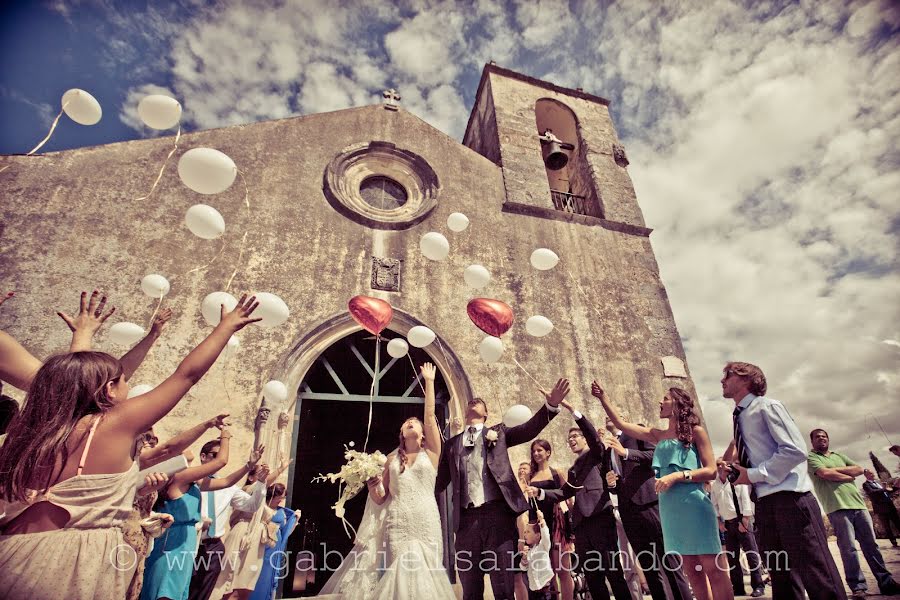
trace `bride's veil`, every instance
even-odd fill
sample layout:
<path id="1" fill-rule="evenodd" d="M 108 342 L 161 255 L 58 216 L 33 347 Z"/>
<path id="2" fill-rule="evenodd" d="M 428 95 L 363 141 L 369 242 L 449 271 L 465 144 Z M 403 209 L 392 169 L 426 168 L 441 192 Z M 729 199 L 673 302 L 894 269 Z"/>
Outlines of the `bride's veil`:
<path id="1" fill-rule="evenodd" d="M 354 546 L 331 576 L 320 592 L 318 596 L 332 595 L 343 600 L 366 600 L 372 596 L 382 572 L 386 567 L 386 547 L 384 543 L 384 521 L 391 499 L 390 494 L 380 506 L 367 495 L 367 499 L 362 519 L 356 533 Z"/>

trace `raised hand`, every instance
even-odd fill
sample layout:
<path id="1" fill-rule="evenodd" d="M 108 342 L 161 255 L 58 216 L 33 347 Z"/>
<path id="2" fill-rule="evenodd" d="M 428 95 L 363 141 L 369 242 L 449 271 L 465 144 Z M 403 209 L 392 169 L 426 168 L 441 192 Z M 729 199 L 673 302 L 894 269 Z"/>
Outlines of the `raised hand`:
<path id="1" fill-rule="evenodd" d="M 574 408 L 568 401 L 562 400 L 558 405 L 564 408 L 570 412 L 574 412 Z"/>
<path id="2" fill-rule="evenodd" d="M 172 309 L 167 307 L 159 311 L 154 320 L 149 331 L 153 334 L 160 335 L 167 325 L 173 313 Z"/>
<path id="3" fill-rule="evenodd" d="M 82 291 L 80 299 L 80 305 L 79 312 L 74 318 L 64 312 L 58 311 L 57 315 L 61 317 L 73 333 L 83 333 L 92 336 L 115 311 L 115 307 L 112 307 L 106 314 L 102 314 L 108 298 L 105 294 L 101 295 L 99 291 L 95 289 L 92 293 L 88 302 L 87 299 L 87 293 Z"/>
<path id="4" fill-rule="evenodd" d="M 251 466 L 256 465 L 261 459 L 265 450 L 265 445 L 260 445 L 252 451 L 249 458 L 248 463 Z"/>
<path id="5" fill-rule="evenodd" d="M 255 472 L 256 476 L 256 480 L 265 483 L 270 473 L 270 469 L 268 465 L 261 462 L 257 467 Z"/>
<path id="6" fill-rule="evenodd" d="M 548 393 L 543 390 L 540 391 L 545 397 L 548 404 L 553 407 L 558 407 L 560 404 L 569 393 L 569 381 L 564 378 L 560 378 L 554 386 L 550 393 Z"/>
<path id="7" fill-rule="evenodd" d="M 422 376 L 424 380 L 434 382 L 436 375 L 436 369 L 434 365 L 429 362 L 425 362 L 420 368 Z"/>
<path id="8" fill-rule="evenodd" d="M 207 421 L 207 428 L 217 428 L 221 430 L 230 425 L 226 420 L 230 414 L 226 413 L 215 416 Z"/>
<path id="9" fill-rule="evenodd" d="M 223 304 L 220 308 L 221 319 L 219 326 L 227 327 L 233 332 L 238 331 L 249 324 L 261 321 L 263 318 L 251 318 L 250 316 L 259 305 L 254 296 L 252 296 L 248 299 L 245 293 L 238 302 L 234 310 L 230 311 L 226 311 Z"/>
<path id="10" fill-rule="evenodd" d="M 605 399 L 605 392 L 598 382 L 594 380 L 591 385 L 591 394 L 599 400 L 604 401 Z"/>
<path id="11" fill-rule="evenodd" d="M 610 435 L 608 441 L 606 442 L 607 446 L 613 449 L 617 455 L 623 458 L 627 455 L 627 451 L 618 439 Z"/>

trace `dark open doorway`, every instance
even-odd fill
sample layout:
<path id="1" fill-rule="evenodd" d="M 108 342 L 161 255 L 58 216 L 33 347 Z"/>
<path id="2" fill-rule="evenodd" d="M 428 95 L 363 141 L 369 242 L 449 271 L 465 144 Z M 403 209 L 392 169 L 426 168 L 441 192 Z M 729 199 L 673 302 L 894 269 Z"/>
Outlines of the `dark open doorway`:
<path id="1" fill-rule="evenodd" d="M 356 449 L 361 450 L 365 442 L 376 350 L 374 336 L 363 330 L 345 337 L 327 349 L 310 369 L 300 387 L 298 398 L 298 419 L 293 436 L 295 466 L 290 484 L 289 506 L 302 510 L 302 517 L 288 544 L 289 570 L 283 584 L 284 597 L 312 596 L 318 592 L 353 545 L 332 508 L 338 498 L 338 484 L 312 483 L 312 478 L 320 474 L 338 471 L 344 462 L 345 445 L 354 442 Z M 386 343 L 398 334 L 387 330 L 382 334 L 380 367 L 372 410 L 372 420 L 367 451 L 379 450 L 386 454 L 397 448 L 400 425 L 410 416 L 422 417 L 424 396 L 417 380 L 419 365 L 431 359 L 423 349 L 410 348 L 409 358 L 393 359 L 386 352 Z M 447 436 L 448 396 L 446 384 L 439 369 L 435 384 L 439 425 Z M 367 495 L 364 490 L 346 505 L 345 518 L 355 527 L 360 523 Z M 298 573 L 296 557 L 308 556 L 309 551 L 315 558 L 314 580 L 301 569 Z M 442 496 L 439 500 L 442 521 L 446 521 L 446 502 Z M 445 542 L 445 557 L 450 555 L 449 537 Z"/>

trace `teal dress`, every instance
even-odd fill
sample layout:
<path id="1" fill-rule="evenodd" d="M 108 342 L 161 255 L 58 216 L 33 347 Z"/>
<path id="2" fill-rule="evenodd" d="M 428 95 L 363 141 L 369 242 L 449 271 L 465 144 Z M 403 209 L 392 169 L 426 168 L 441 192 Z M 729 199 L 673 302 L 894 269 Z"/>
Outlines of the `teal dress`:
<path id="1" fill-rule="evenodd" d="M 666 553 L 678 553 L 682 555 L 696 555 L 717 554 L 721 552 L 721 547 L 715 510 L 701 483 L 689 482 L 677 482 L 665 492 L 659 494 L 659 510 Z M 657 478 L 676 472 L 698 469 L 702 467 L 697 449 L 693 444 L 687 449 L 680 441 L 673 439 L 665 439 L 658 444 L 654 453 L 652 465 Z"/>
<path id="2" fill-rule="evenodd" d="M 187 492 L 175 500 L 167 499 L 158 512 L 171 514 L 174 518 L 174 522 L 160 537 L 155 539 L 153 550 L 146 559 L 144 581 L 140 600 L 155 600 L 159 598 L 169 598 L 175 600 L 187 600 L 197 545 L 197 532 L 195 526 L 201 519 L 201 490 L 193 483 Z"/>

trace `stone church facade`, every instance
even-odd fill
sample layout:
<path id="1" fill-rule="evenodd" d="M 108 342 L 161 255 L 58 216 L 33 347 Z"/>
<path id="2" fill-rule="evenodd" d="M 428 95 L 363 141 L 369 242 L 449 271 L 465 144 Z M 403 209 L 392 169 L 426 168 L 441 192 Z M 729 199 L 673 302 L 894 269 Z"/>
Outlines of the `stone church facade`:
<path id="1" fill-rule="evenodd" d="M 360 293 L 388 300 L 396 312 L 386 337 L 404 335 L 415 325 L 426 325 L 438 335 L 434 343 L 411 356 L 414 362 L 429 359 L 440 368 L 440 416 L 449 436 L 459 430 L 453 421 L 471 396 L 486 398 L 493 424 L 511 404 L 522 403 L 534 410 L 543 402 L 535 380 L 547 389 L 561 376 L 572 381 L 570 400 L 602 429 L 603 414 L 588 392 L 596 377 L 630 419 L 655 424 L 663 391 L 673 385 L 695 391 L 683 364 L 684 352 L 630 177 L 626 152 L 615 134 L 606 99 L 486 65 L 462 144 L 403 109 L 392 91 L 383 104 L 185 134 L 151 198 L 135 201 L 146 194 L 174 141 L 172 137 L 140 140 L 34 156 L 3 156 L 0 177 L 0 283 L 18 294 L 0 313 L 0 325 L 40 358 L 65 349 L 69 332 L 53 312 L 73 309 L 80 289 L 105 289 L 118 311 L 113 319 L 146 325 L 157 304 L 139 290 L 142 277 L 155 272 L 170 278 L 172 288 L 164 303 L 176 311 L 171 324 L 131 383 L 158 384 L 209 330 L 199 311 L 202 299 L 231 281 L 230 293 L 272 291 L 290 306 L 290 319 L 277 328 L 251 327 L 239 333 L 240 347 L 227 353 L 156 430 L 162 439 L 219 412 L 229 412 L 236 426 L 232 462 L 237 465 L 250 447 L 264 383 L 272 379 L 283 381 L 291 392 L 285 406 L 273 406 L 261 433 L 273 462 L 277 451 L 297 458 L 288 475 L 292 505 L 301 506 L 316 493 L 308 478 L 338 462 L 345 443 L 365 444 L 370 390 L 376 394 L 369 448 L 393 449 L 403 416 L 422 410 L 410 360 L 392 361 L 381 347 L 382 380 L 371 390 L 375 342 L 347 315 L 347 300 Z M 233 158 L 241 174 L 229 190 L 204 197 L 181 184 L 174 168 L 180 153 L 194 147 L 213 147 Z M 484 335 L 466 317 L 466 303 L 474 297 L 497 298 L 511 306 L 517 318 L 503 338 L 505 353 L 496 364 L 485 364 L 477 350 Z M 195 238 L 184 225 L 184 211 L 198 202 L 212 205 L 224 216 L 228 229 L 218 241 Z M 572 461 L 564 440 L 572 419 L 563 413 L 542 434 L 555 447 L 554 464 L 562 469 Z M 426 259 L 419 250 L 420 237 L 431 230 L 449 239 L 450 257 L 440 262 Z M 551 144 L 538 138 L 549 129 L 565 146 L 567 165 L 555 170 L 544 167 Z M 549 248 L 561 257 L 558 266 L 546 272 L 533 269 L 528 259 L 536 248 Z M 486 289 L 472 290 L 462 278 L 469 264 L 485 265 L 492 277 Z M 556 329 L 539 339 L 525 333 L 525 319 L 539 314 L 551 319 Z M 470 226 L 460 234 L 449 231 L 446 218 L 455 211 L 468 215 Z M 126 349 L 110 345 L 101 332 L 97 347 L 120 355 Z M 319 512 L 319 530 L 338 526 Z M 521 447 L 514 459 L 526 460 L 527 448 Z"/>

